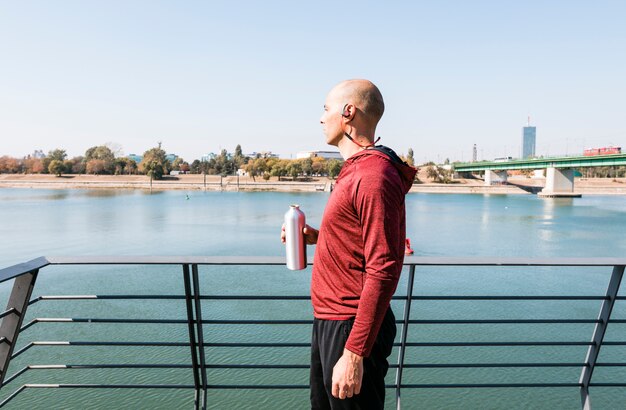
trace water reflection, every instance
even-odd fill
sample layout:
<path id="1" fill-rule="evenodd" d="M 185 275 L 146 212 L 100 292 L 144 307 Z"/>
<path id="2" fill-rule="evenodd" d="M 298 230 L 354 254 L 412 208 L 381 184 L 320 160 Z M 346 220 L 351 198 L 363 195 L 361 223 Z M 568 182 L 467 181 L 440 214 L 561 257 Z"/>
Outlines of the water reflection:
<path id="1" fill-rule="evenodd" d="M 82 196 L 92 198 L 99 198 L 114 197 L 128 195 L 133 195 L 135 192 L 132 190 L 126 190 L 120 189 L 116 190 L 100 189 L 93 189 L 95 190 L 90 190 L 78 191 L 80 192 L 79 196 Z"/>
<path id="2" fill-rule="evenodd" d="M 30 201 L 53 200 L 63 200 L 69 197 L 69 192 L 65 190 L 52 193 L 45 193 L 39 194 L 35 193 L 32 195 L 17 195 L 13 196 L 9 195 L 1 195 L 0 198 L 1 201 Z"/>

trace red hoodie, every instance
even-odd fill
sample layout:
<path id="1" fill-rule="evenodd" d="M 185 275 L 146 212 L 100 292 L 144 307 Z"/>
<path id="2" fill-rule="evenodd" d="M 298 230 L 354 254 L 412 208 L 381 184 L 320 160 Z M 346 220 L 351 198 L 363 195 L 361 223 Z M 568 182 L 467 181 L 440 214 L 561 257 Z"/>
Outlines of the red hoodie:
<path id="1" fill-rule="evenodd" d="M 339 175 L 323 215 L 314 260 L 311 288 L 312 301 L 315 318 L 330 320 L 345 320 L 356 318 L 345 347 L 353 353 L 367 357 L 370 353 L 400 276 L 404 257 L 406 214 L 405 216 L 405 196 L 412 184 L 417 170 L 401 162 L 392 150 L 390 155 L 374 149 L 368 149 L 360 152 L 347 159 Z"/>

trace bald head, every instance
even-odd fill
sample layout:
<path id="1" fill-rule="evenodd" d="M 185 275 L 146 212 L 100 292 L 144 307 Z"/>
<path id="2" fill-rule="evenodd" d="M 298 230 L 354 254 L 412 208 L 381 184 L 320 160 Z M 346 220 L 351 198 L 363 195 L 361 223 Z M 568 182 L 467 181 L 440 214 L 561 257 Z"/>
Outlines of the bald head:
<path id="1" fill-rule="evenodd" d="M 384 103 L 382 95 L 379 89 L 370 80 L 356 79 L 344 81 L 335 86 L 331 92 L 344 102 L 344 104 L 353 103 L 368 119 L 373 125 L 377 124 L 381 118 L 384 112 Z"/>

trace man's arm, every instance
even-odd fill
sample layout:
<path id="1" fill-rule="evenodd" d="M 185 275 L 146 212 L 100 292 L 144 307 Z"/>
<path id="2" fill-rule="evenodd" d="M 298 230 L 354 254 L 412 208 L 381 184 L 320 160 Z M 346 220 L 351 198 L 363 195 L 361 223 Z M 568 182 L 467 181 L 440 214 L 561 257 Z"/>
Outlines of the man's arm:
<path id="1" fill-rule="evenodd" d="M 363 176 L 355 194 L 355 208 L 359 216 L 362 231 L 365 272 L 364 284 L 353 327 L 345 346 L 344 353 L 333 370 L 333 396 L 340 398 L 351 397 L 351 393 L 358 394 L 362 379 L 362 358 L 369 356 L 393 294 L 397 286 L 401 270 L 402 252 L 398 244 L 404 234 L 401 229 L 403 214 L 404 192 L 396 173 L 381 173 L 377 170 L 371 170 Z M 352 364 L 360 362 L 360 368 Z M 348 393 L 343 395 L 344 388 Z M 356 379 L 354 383 L 349 382 Z"/>

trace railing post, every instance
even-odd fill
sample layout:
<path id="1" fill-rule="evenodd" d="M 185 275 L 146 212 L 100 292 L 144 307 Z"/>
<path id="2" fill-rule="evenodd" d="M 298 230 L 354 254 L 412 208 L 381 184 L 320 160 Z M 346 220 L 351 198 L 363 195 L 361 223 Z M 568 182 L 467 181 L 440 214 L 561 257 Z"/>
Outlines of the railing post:
<path id="1" fill-rule="evenodd" d="M 589 386 L 593 372 L 606 331 L 612 310 L 614 306 L 624 272 L 625 266 L 614 266 L 607 290 L 606 294 L 606 298 L 602 303 L 598 318 L 598 322 L 595 327 L 592 338 L 592 343 L 589 347 L 582 371 L 579 383 L 581 384 L 581 405 L 584 410 L 591 410 L 591 404 L 589 394 Z"/>
<path id="2" fill-rule="evenodd" d="M 196 320 L 196 328 L 198 339 L 200 366 L 202 390 L 202 408 L 203 410 L 207 408 L 207 378 L 205 357 L 202 317 L 200 298 L 200 290 L 198 274 L 198 268 L 197 264 L 192 264 L 192 276 L 194 293 L 194 297 Z"/>
<path id="3" fill-rule="evenodd" d="M 402 330 L 401 335 L 401 343 L 398 358 L 398 367 L 396 375 L 396 406 L 397 410 L 401 410 L 401 385 L 404 362 L 408 332 L 408 326 L 410 317 L 410 313 L 414 281 L 415 265 L 410 265 L 409 272 L 409 276 L 407 286 L 407 298 L 405 305 Z"/>
<path id="4" fill-rule="evenodd" d="M 198 363 L 198 355 L 195 331 L 195 321 L 193 309 L 193 298 L 189 266 L 188 264 L 183 264 L 183 273 L 186 307 L 188 328 L 191 351 L 192 369 L 193 373 L 195 394 L 194 401 L 194 408 L 199 410 L 200 402 L 200 385 Z"/>
<path id="5" fill-rule="evenodd" d="M 34 270 L 15 278 L 12 291 L 8 301 L 6 311 L 13 310 L 13 312 L 3 318 L 0 327 L 0 340 L 3 340 L 0 344 L 0 387 L 5 378 L 19 334 L 37 276 L 39 270 Z"/>

